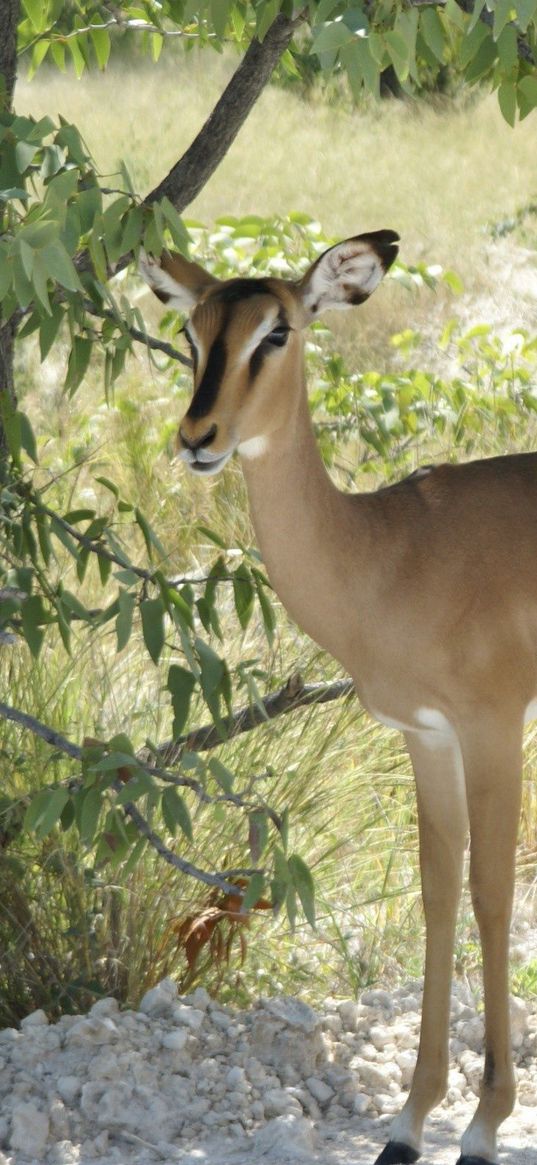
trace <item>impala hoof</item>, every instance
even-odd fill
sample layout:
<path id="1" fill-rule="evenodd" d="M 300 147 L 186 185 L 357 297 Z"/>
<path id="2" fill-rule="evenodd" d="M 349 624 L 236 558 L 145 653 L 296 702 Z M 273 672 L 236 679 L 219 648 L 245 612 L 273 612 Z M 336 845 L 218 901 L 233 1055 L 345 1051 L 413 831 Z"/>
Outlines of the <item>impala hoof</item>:
<path id="1" fill-rule="evenodd" d="M 411 1165 L 418 1160 L 420 1153 L 411 1147 L 401 1142 L 395 1141 L 389 1141 L 377 1159 L 374 1165 Z M 474 1165 L 468 1158 L 462 1165 Z"/>
<path id="2" fill-rule="evenodd" d="M 495 1165 L 490 1160 L 481 1156 L 471 1155 L 463 1155 L 458 1158 L 457 1165 Z"/>

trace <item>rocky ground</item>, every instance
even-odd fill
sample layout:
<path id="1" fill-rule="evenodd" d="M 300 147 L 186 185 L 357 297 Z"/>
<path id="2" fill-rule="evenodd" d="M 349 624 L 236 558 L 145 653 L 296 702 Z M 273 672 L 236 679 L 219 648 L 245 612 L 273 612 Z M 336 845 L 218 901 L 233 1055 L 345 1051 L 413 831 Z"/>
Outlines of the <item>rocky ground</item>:
<path id="1" fill-rule="evenodd" d="M 165 980 L 145 996 L 138 1011 L 120 1011 L 115 999 L 100 1000 L 85 1017 L 67 1016 L 51 1025 L 42 1011 L 29 1015 L 18 1029 L 0 1031 L 0 1165 L 152 1165 L 157 1162 L 197 1165 L 283 1165 L 288 1162 L 335 1165 L 368 1165 L 386 1138 L 390 1118 L 403 1104 L 416 1057 L 422 984 L 412 982 L 393 991 L 365 990 L 359 1002 L 327 1000 L 321 1012 L 289 997 L 263 999 L 246 1011 L 233 1011 L 212 1001 L 203 989 L 180 999 L 171 980 Z M 425 1160 L 455 1163 L 459 1136 L 474 1109 L 481 1070 L 482 1019 L 469 988 L 456 983 L 452 1004 L 451 1068 L 447 1100 L 430 1123 Z M 512 1012 L 519 1099 L 514 1115 L 502 1127 L 502 1161 L 507 1165 L 534 1165 L 537 1160 L 537 1007 L 513 998 Z"/>

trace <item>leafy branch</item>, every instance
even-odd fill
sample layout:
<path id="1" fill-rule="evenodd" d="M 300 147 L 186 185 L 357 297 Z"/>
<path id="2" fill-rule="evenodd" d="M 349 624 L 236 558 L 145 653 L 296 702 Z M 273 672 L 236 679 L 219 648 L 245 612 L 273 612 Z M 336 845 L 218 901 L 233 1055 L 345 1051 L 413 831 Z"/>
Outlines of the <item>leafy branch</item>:
<path id="1" fill-rule="evenodd" d="M 88 786 L 97 793 L 96 811 L 100 812 L 100 799 L 108 787 L 113 790 L 124 815 L 132 821 L 141 837 L 170 865 L 189 877 L 228 893 L 245 893 L 223 875 L 208 872 L 176 854 L 155 831 L 128 795 L 131 787 L 137 786 L 137 794 L 150 791 L 150 786 L 139 785 L 143 774 L 150 781 L 154 776 L 173 788 L 183 786 L 195 793 L 202 802 L 212 804 L 227 802 L 252 814 L 266 813 L 280 833 L 284 830 L 283 819 L 267 806 L 252 801 L 250 797 L 227 790 L 221 795 L 211 797 L 200 782 L 167 772 L 148 763 L 147 753 L 155 755 L 155 750 L 144 750 L 137 756 L 117 752 L 118 738 L 109 746 L 96 741 L 86 741 L 84 747 L 78 746 L 54 729 L 26 713 L 0 701 L 0 716 L 30 732 L 84 767 L 88 765 L 88 753 L 94 762 L 90 772 L 110 770 L 113 778 L 98 791 L 95 783 Z M 347 696 L 352 689 L 351 681 L 339 681 L 329 684 L 304 685 L 299 675 L 293 675 L 279 691 L 264 698 L 261 709 L 242 708 L 227 723 L 230 736 L 253 730 L 268 720 L 314 703 L 325 703 Z M 69 796 L 84 790 L 85 780 L 69 780 L 41 790 L 35 797 L 27 799 L 26 815 L 42 833 L 47 832 L 62 818 Z M 192 752 L 209 750 L 223 739 L 215 740 L 211 726 L 194 730 L 186 736 L 156 750 L 165 763 L 174 763 L 187 748 Z M 263 872 L 256 868 L 233 870 L 232 876 L 252 879 Z M 186 828 L 183 808 L 178 818 L 188 835 L 190 828 Z"/>

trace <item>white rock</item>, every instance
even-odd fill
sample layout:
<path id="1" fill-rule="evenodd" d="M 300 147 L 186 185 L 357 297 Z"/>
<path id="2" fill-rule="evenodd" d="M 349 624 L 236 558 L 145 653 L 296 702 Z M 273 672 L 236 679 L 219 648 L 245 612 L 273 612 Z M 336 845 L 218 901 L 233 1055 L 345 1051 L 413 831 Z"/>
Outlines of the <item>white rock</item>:
<path id="1" fill-rule="evenodd" d="M 90 1009 L 90 1014 L 93 1015 L 113 1017 L 119 1014 L 119 1005 L 117 1000 L 113 997 L 105 997 L 95 1002 Z"/>
<path id="2" fill-rule="evenodd" d="M 364 1093 L 356 1093 L 353 1099 L 353 1104 L 352 1109 L 355 1115 L 360 1116 L 364 1115 L 370 1107 L 370 1097 Z"/>
<path id="3" fill-rule="evenodd" d="M 341 1003 L 338 1008 L 340 1018 L 344 1028 L 347 1031 L 356 1031 L 360 1013 L 359 1007 L 357 1003 L 353 1001 L 348 1000 Z"/>
<path id="4" fill-rule="evenodd" d="M 229 1089 L 245 1092 L 249 1090 L 249 1085 L 244 1068 L 238 1066 L 234 1066 L 226 1073 L 226 1084 Z"/>
<path id="5" fill-rule="evenodd" d="M 268 1119 L 290 1113 L 301 1113 L 301 1107 L 298 1101 L 284 1089 L 278 1088 L 268 1089 L 263 1098 L 264 1115 Z"/>
<path id="6" fill-rule="evenodd" d="M 307 1004 L 295 998 L 283 996 L 285 997 L 262 999 L 263 1008 L 273 1016 L 287 1025 L 301 1030 L 305 1032 L 312 1032 L 320 1026 L 320 1018 L 317 1012 Z"/>
<path id="7" fill-rule="evenodd" d="M 360 1084 L 365 1085 L 367 1089 L 373 1092 L 385 1090 L 393 1079 L 400 1084 L 402 1077 L 401 1071 L 395 1063 L 372 1063 L 359 1057 L 354 1057 L 351 1061 L 351 1068 L 357 1075 Z"/>
<path id="8" fill-rule="evenodd" d="M 12 1129 L 10 1141 L 10 1148 L 19 1150 L 37 1163 L 44 1158 L 46 1144 L 49 1133 L 49 1117 L 32 1101 L 19 1101 L 13 1106 L 12 1115 Z"/>
<path id="9" fill-rule="evenodd" d="M 181 1003 L 177 1003 L 172 1007 L 171 1016 L 175 1023 L 179 1023 L 191 1029 L 192 1031 L 197 1032 L 201 1026 L 205 1018 L 205 1011 L 198 1009 Z"/>
<path id="10" fill-rule="evenodd" d="M 212 1001 L 210 996 L 206 989 L 202 987 L 198 987 L 193 993 L 188 996 L 184 997 L 182 1001 L 187 1003 L 200 1010 L 206 1011 Z"/>
<path id="11" fill-rule="evenodd" d="M 80 1079 L 74 1075 L 65 1075 L 57 1078 L 56 1087 L 59 1094 L 66 1104 L 71 1105 L 80 1094 L 82 1086 Z"/>
<path id="12" fill-rule="evenodd" d="M 29 1029 L 37 1027 L 48 1026 L 49 1021 L 45 1013 L 42 1009 L 37 1009 L 22 1019 L 20 1025 L 22 1031 L 26 1031 Z"/>
<path id="13" fill-rule="evenodd" d="M 310 1159 L 315 1150 L 315 1141 L 312 1122 L 303 1116 L 291 1114 L 280 1116 L 270 1121 L 254 1135 L 254 1151 L 252 1155 L 252 1159 L 259 1157 L 263 1159 L 279 1161 L 283 1158 L 289 1160 Z"/>
<path id="14" fill-rule="evenodd" d="M 457 1034 L 460 1040 L 469 1048 L 475 1051 L 481 1051 L 483 1046 L 484 1038 L 484 1021 L 479 1017 L 475 1016 L 474 1018 L 468 1021 L 457 1023 L 456 1028 Z"/>
<path id="15" fill-rule="evenodd" d="M 162 1046 L 173 1051 L 181 1051 L 184 1049 L 188 1039 L 188 1031 L 184 1028 L 177 1028 L 165 1033 L 164 1033 L 161 1039 Z"/>
<path id="16" fill-rule="evenodd" d="M 145 993 L 140 1003 L 139 1008 L 140 1012 L 152 1017 L 166 1016 L 177 999 L 177 986 L 175 982 L 169 978 L 166 978 Z"/>
<path id="17" fill-rule="evenodd" d="M 391 995 L 386 991 L 378 989 L 370 989 L 363 992 L 360 998 L 360 1002 L 367 1007 L 381 1008 L 389 1012 L 393 1012 L 393 1003 Z"/>
<path id="18" fill-rule="evenodd" d="M 401 1073 L 401 1082 L 404 1087 L 408 1087 L 411 1083 L 414 1072 L 416 1061 L 416 1053 L 409 1051 L 403 1051 L 395 1055 L 395 1061 Z"/>
<path id="19" fill-rule="evenodd" d="M 319 1078 L 314 1076 L 309 1076 L 306 1080 L 307 1087 L 315 1099 L 321 1106 L 325 1106 L 331 1101 L 335 1094 L 335 1090 Z"/>
<path id="20" fill-rule="evenodd" d="M 529 1010 L 526 1002 L 522 999 L 516 996 L 510 996 L 510 1016 L 512 1043 L 515 1048 L 519 1048 L 523 1043 L 528 1031 L 529 1023 Z"/>
<path id="21" fill-rule="evenodd" d="M 118 1029 L 113 1020 L 107 1017 L 92 1016 L 80 1020 L 69 1029 L 66 1035 L 66 1046 L 72 1046 L 90 1044 L 106 1044 L 117 1040 L 119 1034 Z"/>

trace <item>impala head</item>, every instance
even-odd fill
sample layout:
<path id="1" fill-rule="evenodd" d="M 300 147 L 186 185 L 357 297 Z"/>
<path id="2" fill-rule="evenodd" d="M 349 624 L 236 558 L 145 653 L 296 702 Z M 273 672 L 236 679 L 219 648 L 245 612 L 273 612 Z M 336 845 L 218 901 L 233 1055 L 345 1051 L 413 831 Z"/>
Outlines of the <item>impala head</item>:
<path id="1" fill-rule="evenodd" d="M 359 305 L 371 295 L 397 255 L 398 235 L 385 229 L 349 239 L 325 251 L 298 282 L 269 278 L 218 280 L 179 254 L 164 254 L 159 263 L 142 255 L 139 269 L 158 298 L 190 316 L 184 330 L 193 358 L 194 396 L 178 430 L 178 450 L 193 471 L 209 474 L 218 472 L 236 449 L 245 457 L 254 457 L 269 447 L 271 433 L 285 424 L 293 409 L 294 386 L 302 384 L 302 330 L 325 310 Z"/>

